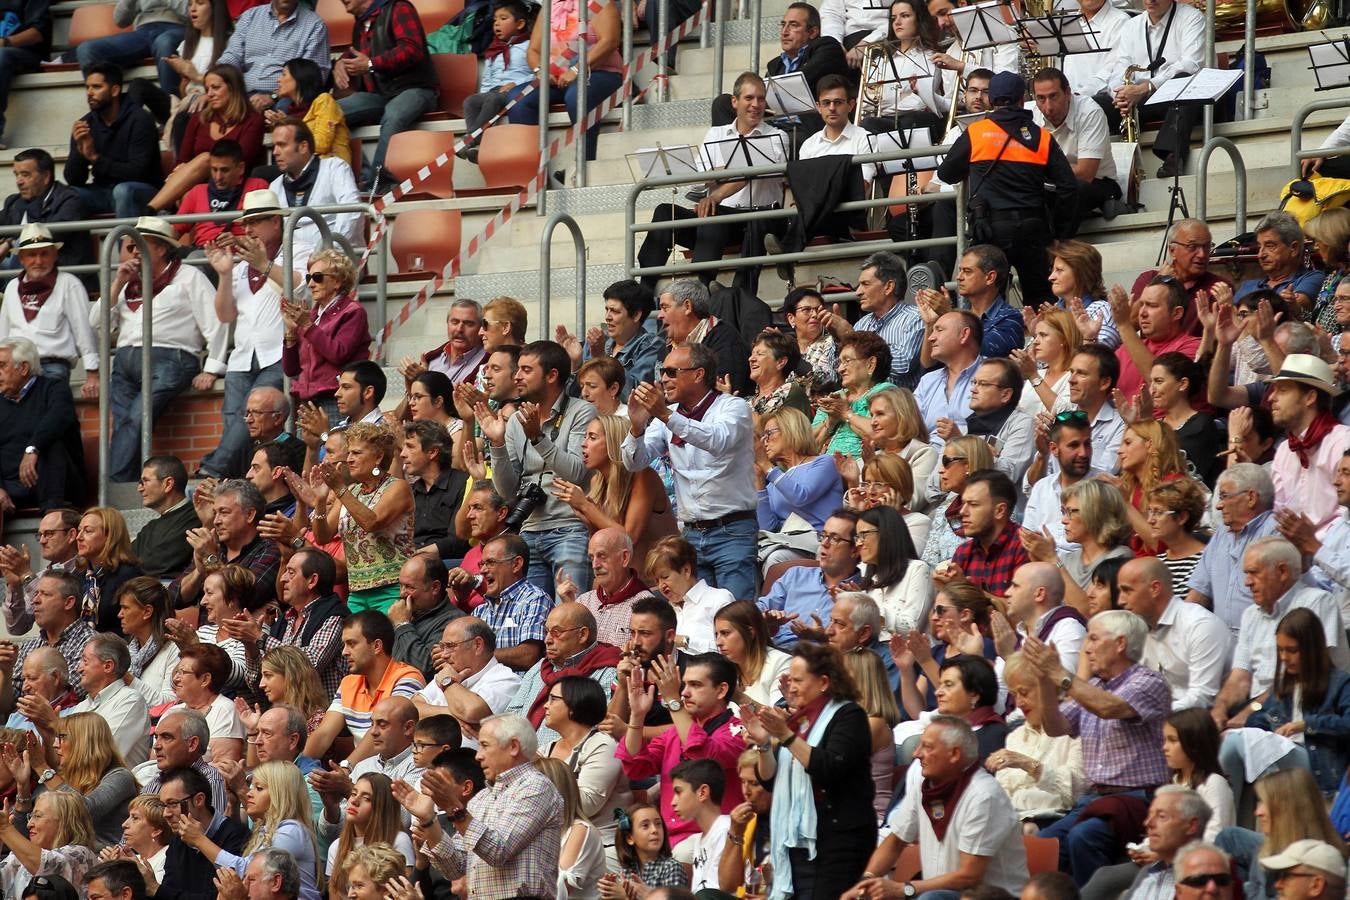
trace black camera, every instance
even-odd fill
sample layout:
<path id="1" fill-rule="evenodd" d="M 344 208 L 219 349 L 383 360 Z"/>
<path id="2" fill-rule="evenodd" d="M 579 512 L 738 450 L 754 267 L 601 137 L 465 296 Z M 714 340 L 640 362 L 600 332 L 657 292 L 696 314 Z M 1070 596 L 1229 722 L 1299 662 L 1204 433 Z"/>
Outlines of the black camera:
<path id="1" fill-rule="evenodd" d="M 506 531 L 518 533 L 525 522 L 539 506 L 547 501 L 547 494 L 538 483 L 527 483 L 520 488 L 515 504 L 511 508 L 504 523 Z"/>

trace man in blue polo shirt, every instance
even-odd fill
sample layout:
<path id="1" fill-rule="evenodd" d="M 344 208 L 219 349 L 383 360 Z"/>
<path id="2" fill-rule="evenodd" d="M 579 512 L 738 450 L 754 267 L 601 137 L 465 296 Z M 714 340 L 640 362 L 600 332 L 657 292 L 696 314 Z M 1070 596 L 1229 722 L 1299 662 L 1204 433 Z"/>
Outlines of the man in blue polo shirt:
<path id="1" fill-rule="evenodd" d="M 1289 213 L 1278 211 L 1269 214 L 1260 220 L 1255 231 L 1258 248 L 1258 262 L 1264 276 L 1243 281 L 1235 294 L 1235 300 L 1258 290 L 1268 289 L 1284 296 L 1303 310 L 1311 310 L 1321 288 L 1324 276 L 1322 272 L 1304 267 L 1304 233 L 1297 220 Z"/>

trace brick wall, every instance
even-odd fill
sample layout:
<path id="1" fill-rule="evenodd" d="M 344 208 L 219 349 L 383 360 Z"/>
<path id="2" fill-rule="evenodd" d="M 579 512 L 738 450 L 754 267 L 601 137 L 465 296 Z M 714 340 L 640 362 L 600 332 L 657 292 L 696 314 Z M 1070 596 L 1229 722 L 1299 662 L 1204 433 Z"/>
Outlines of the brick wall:
<path id="1" fill-rule="evenodd" d="M 218 390 L 207 392 L 190 391 L 174 399 L 166 413 L 155 422 L 152 453 L 157 454 L 173 454 L 184 460 L 191 472 L 202 458 L 217 446 L 223 433 L 221 414 L 223 392 Z M 76 400 L 85 445 L 87 468 L 97 472 L 98 401 Z M 136 426 L 140 428 L 138 416 Z"/>

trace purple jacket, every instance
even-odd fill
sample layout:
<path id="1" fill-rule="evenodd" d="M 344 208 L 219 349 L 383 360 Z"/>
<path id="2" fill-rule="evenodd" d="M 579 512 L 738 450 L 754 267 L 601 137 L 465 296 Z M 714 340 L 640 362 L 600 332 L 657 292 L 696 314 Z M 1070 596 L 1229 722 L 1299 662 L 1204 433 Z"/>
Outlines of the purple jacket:
<path id="1" fill-rule="evenodd" d="M 334 392 L 341 369 L 350 362 L 368 359 L 371 338 L 365 309 L 350 295 L 336 301 L 325 310 L 318 322 L 299 330 L 297 343 L 284 345 L 282 359 L 283 371 L 292 381 L 291 392 L 302 401 Z"/>

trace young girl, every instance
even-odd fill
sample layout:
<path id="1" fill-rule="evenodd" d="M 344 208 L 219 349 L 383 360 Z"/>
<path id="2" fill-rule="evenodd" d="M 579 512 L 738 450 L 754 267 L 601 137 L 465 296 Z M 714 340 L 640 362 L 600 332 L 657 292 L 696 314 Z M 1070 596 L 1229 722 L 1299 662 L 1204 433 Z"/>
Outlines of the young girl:
<path id="1" fill-rule="evenodd" d="M 1173 713 L 1164 723 L 1162 750 L 1173 783 L 1192 788 L 1197 791 L 1213 811 L 1203 836 L 1204 841 L 1213 841 L 1221 830 L 1234 824 L 1235 810 L 1232 790 L 1220 770 L 1218 755 L 1220 739 L 1217 728 L 1208 710 L 1203 708 L 1190 708 Z"/>
<path id="2" fill-rule="evenodd" d="M 339 838 L 329 845 L 325 872 L 329 880 L 329 896 L 334 900 L 347 897 L 349 868 L 342 864 L 357 847 L 376 844 L 389 844 L 402 852 L 410 869 L 415 863 L 415 853 L 410 837 L 400 826 L 400 809 L 392 794 L 390 778 L 380 773 L 366 773 L 357 779 L 352 797 L 347 806 L 345 818 Z"/>
<path id="3" fill-rule="evenodd" d="M 658 807 L 649 803 L 638 803 L 616 813 L 617 835 L 615 850 L 619 866 L 619 875 L 608 875 L 600 880 L 599 891 L 603 900 L 628 900 L 624 882 L 632 883 L 640 897 L 648 890 L 660 887 L 688 887 L 689 879 L 684 867 L 672 857 L 667 834 Z"/>
<path id="4" fill-rule="evenodd" d="M 466 131 L 472 133 L 502 110 L 520 90 L 532 83 L 534 76 L 527 59 L 531 23 L 526 5 L 520 0 L 498 0 L 494 5 L 492 27 L 494 40 L 484 53 L 484 66 L 480 81 L 480 92 L 466 97 L 464 104 Z M 476 164 L 479 138 L 466 142 L 457 155 Z"/>

